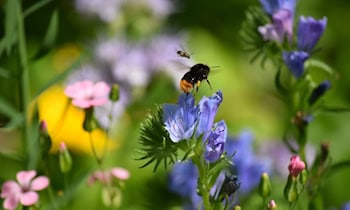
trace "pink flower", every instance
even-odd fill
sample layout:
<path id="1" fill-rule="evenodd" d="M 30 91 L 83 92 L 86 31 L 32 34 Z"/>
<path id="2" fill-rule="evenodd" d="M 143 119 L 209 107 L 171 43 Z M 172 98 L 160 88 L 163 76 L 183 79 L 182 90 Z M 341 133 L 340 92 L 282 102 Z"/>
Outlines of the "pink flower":
<path id="1" fill-rule="evenodd" d="M 89 178 L 88 181 L 88 185 L 92 185 L 93 184 L 97 181 L 99 181 L 104 184 L 109 184 L 114 180 L 112 179 L 123 180 L 127 180 L 130 176 L 130 175 L 129 171 L 123 168 L 115 167 L 108 170 L 102 171 L 99 170 L 94 172 Z"/>
<path id="2" fill-rule="evenodd" d="M 299 156 L 295 155 L 294 155 L 290 158 L 290 162 L 288 168 L 289 172 L 291 176 L 296 177 L 305 169 L 305 163 L 302 161 L 301 161 Z"/>
<path id="3" fill-rule="evenodd" d="M 64 91 L 67 96 L 72 99 L 72 103 L 76 106 L 83 109 L 88 108 L 95 106 L 100 106 L 105 104 L 108 100 L 108 96 L 110 89 L 110 87 L 104 82 L 98 82 L 94 84 L 92 81 L 86 80 L 85 81 L 77 82 L 73 84 L 66 87 Z"/>
<path id="4" fill-rule="evenodd" d="M 3 184 L 1 194 L 1 198 L 5 199 L 3 205 L 5 209 L 9 209 L 11 210 L 16 209 L 19 202 L 24 206 L 30 206 L 36 203 L 39 199 L 39 194 L 34 191 L 39 191 L 45 189 L 49 184 L 49 179 L 45 176 L 40 176 L 34 179 L 33 179 L 36 175 L 36 171 L 33 170 L 29 171 L 21 171 L 17 173 L 17 179 L 18 183 L 12 180 L 8 181 Z"/>

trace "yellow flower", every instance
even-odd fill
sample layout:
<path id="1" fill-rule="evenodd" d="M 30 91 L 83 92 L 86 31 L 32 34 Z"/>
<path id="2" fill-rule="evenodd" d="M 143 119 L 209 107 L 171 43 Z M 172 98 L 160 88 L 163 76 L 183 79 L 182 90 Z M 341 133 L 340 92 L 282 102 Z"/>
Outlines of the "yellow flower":
<path id="1" fill-rule="evenodd" d="M 44 120 L 47 124 L 47 129 L 52 141 L 52 146 L 50 152 L 57 152 L 59 149 L 60 142 L 65 142 L 68 149 L 74 152 L 79 153 L 92 154 L 92 151 L 90 143 L 90 137 L 89 133 L 83 130 L 83 123 L 85 115 L 84 111 L 72 105 L 69 99 L 64 94 L 62 86 L 52 86 L 38 97 L 38 103 L 39 117 L 40 121 Z M 106 138 L 106 133 L 101 129 L 95 129 L 91 134 L 92 142 L 97 153 L 100 157 L 103 151 L 106 141 L 110 141 L 108 143 L 109 148 L 114 148 L 117 146 L 114 141 L 109 138 Z"/>

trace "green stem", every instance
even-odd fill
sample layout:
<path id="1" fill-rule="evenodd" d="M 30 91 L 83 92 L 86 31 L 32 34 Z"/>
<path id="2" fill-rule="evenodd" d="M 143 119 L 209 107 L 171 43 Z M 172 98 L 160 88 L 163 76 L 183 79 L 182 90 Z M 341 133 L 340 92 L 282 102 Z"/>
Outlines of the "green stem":
<path id="1" fill-rule="evenodd" d="M 114 106 L 115 103 L 112 102 L 111 108 L 110 108 L 108 116 L 108 122 L 107 127 L 105 132 L 106 132 L 105 136 L 106 135 L 104 143 L 103 151 L 101 159 L 103 162 L 105 158 L 106 158 L 108 150 L 109 145 L 109 141 L 108 137 L 109 137 L 110 128 L 112 121 L 112 113 Z"/>
<path id="2" fill-rule="evenodd" d="M 24 20 L 22 12 L 21 4 L 19 1 L 17 10 L 18 38 L 19 55 L 22 69 L 20 76 L 20 81 L 19 83 L 21 95 L 20 94 L 21 107 L 23 114 L 23 122 L 24 122 L 22 130 L 23 134 L 23 142 L 25 146 L 27 155 L 29 155 L 27 168 L 34 168 L 34 161 L 33 163 L 30 147 L 31 142 L 29 128 L 30 125 L 28 117 L 28 105 L 30 101 L 30 91 L 29 74 L 28 59 L 26 45 L 25 31 L 24 24 Z"/>

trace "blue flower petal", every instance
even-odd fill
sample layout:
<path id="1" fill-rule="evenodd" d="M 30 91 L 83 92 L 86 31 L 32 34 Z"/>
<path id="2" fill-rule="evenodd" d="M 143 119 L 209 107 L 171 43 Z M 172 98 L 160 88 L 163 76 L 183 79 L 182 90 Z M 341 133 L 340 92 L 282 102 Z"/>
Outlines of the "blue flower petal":
<path id="1" fill-rule="evenodd" d="M 205 155 L 205 159 L 210 163 L 217 161 L 220 157 L 224 150 L 224 146 L 227 136 L 227 129 L 225 121 L 219 121 L 221 122 L 215 124 L 214 126 L 214 130 L 210 132 L 207 139 L 205 139 L 206 145 Z"/>
<path id="2" fill-rule="evenodd" d="M 307 52 L 311 52 L 314 47 L 315 46 L 322 35 L 325 29 L 327 23 L 327 19 L 325 16 L 324 18 L 319 20 L 315 20 L 314 18 L 310 17 L 304 18 L 306 17 L 301 16 L 300 19 L 298 27 L 297 35 L 298 41 L 297 45 L 299 50 Z"/>
<path id="3" fill-rule="evenodd" d="M 171 140 L 175 143 L 185 139 L 191 138 L 194 132 L 198 116 L 199 111 L 198 107 L 194 105 L 194 99 L 192 95 L 182 94 L 179 98 L 178 105 L 172 104 L 163 104 L 163 121 L 165 125 L 165 128 L 168 132 Z"/>
<path id="4" fill-rule="evenodd" d="M 284 51 L 282 55 L 284 61 L 288 68 L 295 77 L 299 78 L 303 75 L 304 71 L 304 62 L 309 58 L 309 54 L 305 52 L 301 51 L 286 52 Z"/>
<path id="5" fill-rule="evenodd" d="M 215 116 L 217 112 L 218 107 L 221 103 L 223 99 L 222 91 L 218 91 L 212 96 L 208 98 L 209 97 L 204 97 L 200 100 L 199 105 L 200 115 L 198 121 L 197 129 L 196 132 L 196 136 L 198 137 L 203 134 L 211 130 L 212 127 L 214 122 Z"/>
<path id="6" fill-rule="evenodd" d="M 308 102 L 309 102 L 310 105 L 314 104 L 323 94 L 324 96 L 324 94 L 331 86 L 331 84 L 329 80 L 327 80 L 323 82 L 312 91 L 314 92 L 312 92 Z"/>

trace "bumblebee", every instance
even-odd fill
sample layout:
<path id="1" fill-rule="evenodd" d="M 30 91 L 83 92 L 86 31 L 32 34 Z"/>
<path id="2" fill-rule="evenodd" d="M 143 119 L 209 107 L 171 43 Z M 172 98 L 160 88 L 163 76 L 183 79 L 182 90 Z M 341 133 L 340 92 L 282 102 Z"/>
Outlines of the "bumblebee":
<path id="1" fill-rule="evenodd" d="M 180 82 L 180 87 L 183 92 L 188 94 L 189 92 L 195 88 L 196 88 L 196 92 L 198 92 L 198 89 L 201 84 L 202 80 L 206 80 L 210 88 L 211 88 L 211 85 L 208 79 L 208 77 L 210 70 L 209 66 L 208 66 L 204 64 L 197 64 L 193 66 L 192 66 L 188 72 L 186 73 L 185 73 Z"/>
<path id="2" fill-rule="evenodd" d="M 180 57 L 182 57 L 190 59 L 191 55 L 191 54 L 184 50 L 178 50 L 177 53 Z"/>

